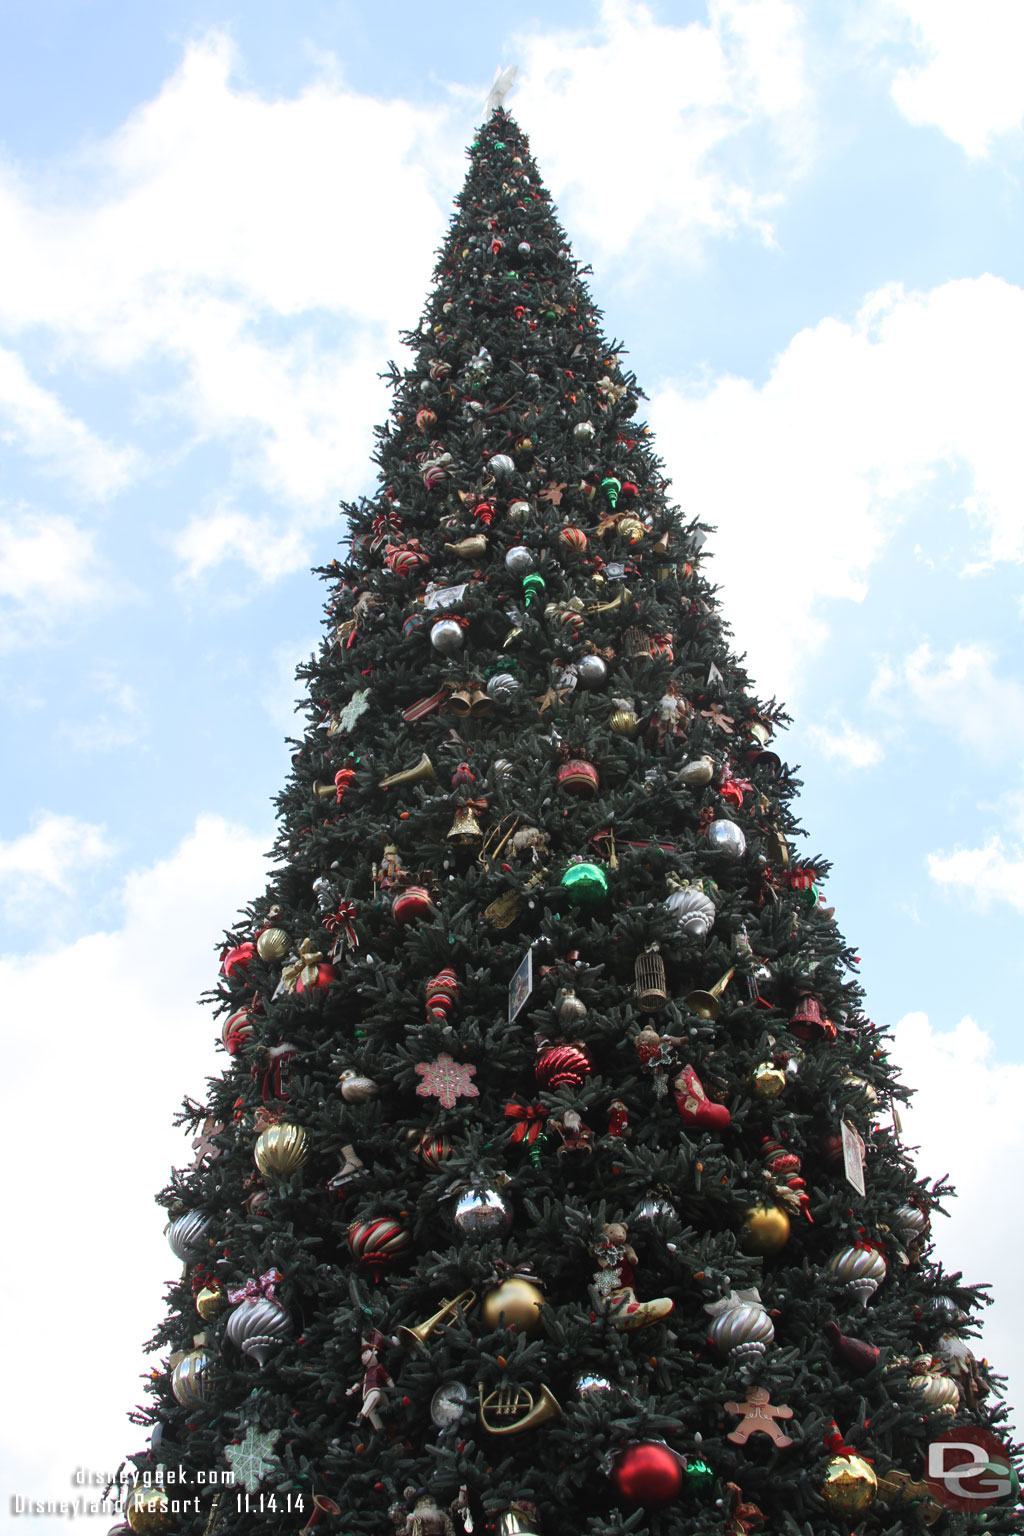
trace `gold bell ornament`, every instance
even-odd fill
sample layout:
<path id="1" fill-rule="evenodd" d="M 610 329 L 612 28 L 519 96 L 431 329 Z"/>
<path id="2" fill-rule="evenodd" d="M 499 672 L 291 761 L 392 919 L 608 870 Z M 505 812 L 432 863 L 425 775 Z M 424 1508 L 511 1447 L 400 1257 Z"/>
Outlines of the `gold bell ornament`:
<path id="1" fill-rule="evenodd" d="M 445 838 L 458 846 L 469 847 L 480 844 L 484 836 L 473 806 L 467 803 L 461 806 L 456 810 L 452 825 Z"/>

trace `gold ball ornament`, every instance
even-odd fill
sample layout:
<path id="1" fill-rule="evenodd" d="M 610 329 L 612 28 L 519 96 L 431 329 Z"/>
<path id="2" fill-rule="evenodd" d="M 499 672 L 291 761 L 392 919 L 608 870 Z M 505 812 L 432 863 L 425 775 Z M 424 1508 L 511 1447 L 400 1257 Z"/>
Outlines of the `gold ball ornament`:
<path id="1" fill-rule="evenodd" d="M 174 1527 L 174 1519 L 170 1506 L 170 1499 L 163 1486 L 136 1487 L 129 1496 L 125 1510 L 126 1519 L 131 1530 L 136 1533 L 161 1533 L 171 1531 Z"/>
<path id="2" fill-rule="evenodd" d="M 288 1177 L 305 1163 L 308 1155 L 308 1139 L 305 1132 L 301 1127 L 284 1121 L 269 1127 L 260 1134 L 254 1147 L 254 1158 L 260 1173 L 269 1178 L 283 1179 Z"/>
<path id="3" fill-rule="evenodd" d="M 756 1096 L 768 1100 L 776 1099 L 784 1092 L 786 1085 L 786 1072 L 768 1061 L 758 1065 L 753 1072 L 751 1081 L 753 1090 Z"/>
<path id="4" fill-rule="evenodd" d="M 844 1516 L 850 1516 L 862 1513 L 869 1508 L 875 1499 L 878 1487 L 876 1474 L 870 1465 L 859 1455 L 835 1456 L 827 1464 L 822 1491 L 822 1496 L 831 1509 Z"/>
<path id="5" fill-rule="evenodd" d="M 272 964 L 277 963 L 284 959 L 291 949 L 291 939 L 288 933 L 279 927 L 270 926 L 263 929 L 259 934 L 256 941 L 256 949 L 259 956 L 265 963 Z"/>
<path id="6" fill-rule="evenodd" d="M 537 1285 L 521 1277 L 511 1277 L 486 1293 L 482 1299 L 481 1314 L 484 1323 L 488 1328 L 512 1327 L 529 1336 L 535 1336 L 541 1329 L 540 1309 L 545 1305 L 545 1297 Z"/>
<path id="7" fill-rule="evenodd" d="M 619 520 L 615 530 L 619 535 L 628 539 L 631 544 L 639 541 L 644 537 L 646 530 L 642 522 L 635 518 L 627 516 Z"/>
<path id="8" fill-rule="evenodd" d="M 202 1287 L 196 1297 L 196 1306 L 199 1316 L 205 1321 L 210 1321 L 216 1318 L 223 1310 L 227 1303 L 226 1293 L 221 1286 L 215 1284 Z"/>
<path id="9" fill-rule="evenodd" d="M 790 1233 L 790 1220 L 785 1210 L 779 1205 L 760 1204 L 748 1208 L 744 1214 L 744 1231 L 741 1244 L 747 1253 L 769 1257 L 780 1251 L 788 1240 Z"/>
<path id="10" fill-rule="evenodd" d="M 609 727 L 613 733 L 621 736 L 630 737 L 635 736 L 639 723 L 638 717 L 632 708 L 619 708 L 612 713 L 609 719 Z"/>

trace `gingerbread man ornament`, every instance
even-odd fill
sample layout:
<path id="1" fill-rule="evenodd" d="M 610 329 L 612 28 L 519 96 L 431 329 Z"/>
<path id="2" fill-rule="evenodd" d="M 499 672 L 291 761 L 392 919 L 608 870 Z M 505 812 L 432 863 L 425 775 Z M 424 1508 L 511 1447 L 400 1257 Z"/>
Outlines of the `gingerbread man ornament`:
<path id="1" fill-rule="evenodd" d="M 771 1406 L 769 1392 L 762 1388 L 751 1387 L 744 1403 L 729 1402 L 724 1405 L 727 1411 L 740 1417 L 741 1423 L 726 1437 L 730 1442 L 740 1445 L 745 1444 L 754 1433 L 766 1434 L 778 1448 L 785 1448 L 793 1444 L 792 1439 L 785 1435 L 778 1420 L 793 1418 L 793 1410 L 785 1405 Z"/>

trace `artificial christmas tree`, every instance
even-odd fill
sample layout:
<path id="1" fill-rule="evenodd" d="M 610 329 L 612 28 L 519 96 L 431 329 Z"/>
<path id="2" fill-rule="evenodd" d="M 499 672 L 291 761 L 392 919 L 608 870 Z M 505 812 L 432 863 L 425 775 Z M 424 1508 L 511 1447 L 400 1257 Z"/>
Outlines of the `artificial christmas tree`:
<path id="1" fill-rule="evenodd" d="M 164 1192 L 172 1249 L 185 1266 L 154 1344 L 166 1352 L 139 1420 L 154 1427 L 136 1471 L 180 1478 L 130 1504 L 131 1529 L 221 1533 L 332 1528 L 349 1533 L 747 1532 L 758 1528 L 826 1533 L 962 1522 L 928 1474 L 927 1446 L 948 1428 L 997 1427 L 987 1374 L 966 1346 L 981 1295 L 929 1259 L 929 1215 L 945 1191 L 918 1179 L 898 1140 L 884 1036 L 863 1014 L 849 951 L 817 889 L 827 865 L 795 854 L 794 780 L 771 744 L 782 712 L 752 695 L 700 564 L 706 530 L 681 520 L 636 409 L 642 393 L 601 326 L 517 126 L 499 108 L 481 131 L 407 370 L 393 370 L 395 409 L 378 437 L 379 491 L 348 511 L 352 549 L 330 568 L 329 633 L 308 677 L 309 727 L 296 747 L 271 886 L 227 939 L 217 997 L 228 1061 L 201 1104 L 187 1104 L 198 1155 Z M 989 1530 L 1011 1528 L 1013 1499 L 983 1501 Z"/>

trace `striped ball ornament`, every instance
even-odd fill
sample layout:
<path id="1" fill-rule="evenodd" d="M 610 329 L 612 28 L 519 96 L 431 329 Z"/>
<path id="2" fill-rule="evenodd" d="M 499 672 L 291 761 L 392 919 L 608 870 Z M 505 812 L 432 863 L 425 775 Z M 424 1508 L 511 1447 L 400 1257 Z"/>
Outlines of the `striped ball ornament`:
<path id="1" fill-rule="evenodd" d="M 354 1222 L 348 1229 L 347 1237 L 350 1250 L 359 1263 L 369 1268 L 380 1270 L 390 1265 L 410 1243 L 409 1233 L 396 1217 L 380 1216 Z"/>

